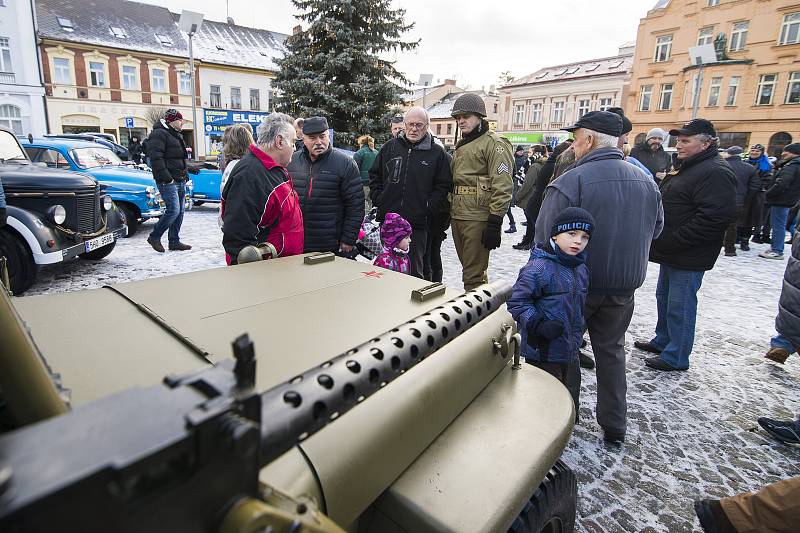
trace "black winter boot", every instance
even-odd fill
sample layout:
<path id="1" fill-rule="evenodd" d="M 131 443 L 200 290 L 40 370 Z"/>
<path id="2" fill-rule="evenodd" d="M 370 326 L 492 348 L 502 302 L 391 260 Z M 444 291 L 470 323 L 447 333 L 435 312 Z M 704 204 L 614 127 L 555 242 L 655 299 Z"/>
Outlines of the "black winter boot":
<path id="1" fill-rule="evenodd" d="M 737 533 L 737 531 L 725 514 L 719 500 L 696 500 L 694 503 L 694 509 L 701 526 L 706 533 Z"/>

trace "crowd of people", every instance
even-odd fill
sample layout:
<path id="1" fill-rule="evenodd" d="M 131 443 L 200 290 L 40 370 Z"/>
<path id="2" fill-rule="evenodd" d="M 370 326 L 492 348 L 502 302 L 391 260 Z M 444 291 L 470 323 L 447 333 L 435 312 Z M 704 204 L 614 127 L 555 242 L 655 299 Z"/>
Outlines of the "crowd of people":
<path id="1" fill-rule="evenodd" d="M 266 117 L 251 136 L 250 127 L 228 127 L 223 137 L 225 159 L 220 216 L 226 262 L 235 266 L 244 247 L 258 245 L 267 259 L 309 252 L 330 252 L 353 259 L 357 253 L 362 222 L 372 215 L 380 225 L 381 244 L 374 265 L 433 281 L 442 280 L 441 244 L 449 228 L 461 266 L 463 287 L 468 291 L 487 283 L 491 250 L 500 247 L 504 217 L 510 218 L 507 233 L 517 232 L 511 205 L 523 208 L 525 233 L 514 249 L 530 251 L 507 304 L 521 334 L 525 360 L 561 380 L 579 406 L 580 366 L 595 368 L 597 376 L 596 419 L 608 444 L 625 441 L 627 424 L 625 336 L 634 313 L 634 293 L 644 284 L 649 261 L 660 265 L 656 295 L 658 317 L 652 337 L 635 341 L 635 348 L 652 354 L 643 361 L 653 371 L 678 372 L 689 369 L 694 340 L 699 290 L 706 272 L 713 269 L 720 255 L 736 257 L 736 246 L 748 251 L 750 241 L 771 244 L 763 259 L 782 259 L 786 233 L 797 225 L 800 190 L 800 144 L 788 144 L 774 165 L 761 145 L 752 146 L 744 159 L 742 146 L 720 150 L 715 126 L 701 117 L 668 132 L 655 127 L 632 150 L 627 140 L 633 126 L 621 108 L 587 113 L 567 129 L 573 138 L 556 146 L 515 147 L 488 127 L 483 99 L 467 92 L 456 99 L 452 112 L 462 135 L 451 156 L 431 133 L 427 111 L 417 106 L 391 121 L 391 138 L 377 150 L 371 136 L 361 136 L 354 158 L 332 148 L 325 117 L 293 118 L 277 112 Z M 189 249 L 179 238 L 186 168 L 180 116 L 168 112 L 149 137 L 146 152 L 168 209 L 147 240 L 154 249 L 162 253 L 161 236 L 168 231 L 170 250 Z M 787 269 L 775 334 L 766 357 L 782 364 L 800 345 L 800 276 L 796 269 L 800 246 L 796 241 Z M 698 502 L 697 511 L 704 524 L 746 526 L 749 515 L 735 500 Z M 758 421 L 769 434 L 782 441 L 800 445 L 800 420 L 781 421 L 763 418 Z M 767 487 L 762 499 L 777 516 L 795 517 L 787 505 L 775 504 L 775 487 Z M 799 495 L 800 477 L 780 486 L 781 494 Z M 595 359 L 580 353 L 587 333 Z M 669 135 L 677 140 L 673 157 L 664 148 Z M 761 495 L 744 496 L 751 506 Z"/>

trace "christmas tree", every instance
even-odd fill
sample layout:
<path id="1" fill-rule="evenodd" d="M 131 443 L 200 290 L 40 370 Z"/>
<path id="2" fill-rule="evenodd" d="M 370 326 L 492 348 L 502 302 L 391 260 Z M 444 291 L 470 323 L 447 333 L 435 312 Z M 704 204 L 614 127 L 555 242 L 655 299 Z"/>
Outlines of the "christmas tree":
<path id="1" fill-rule="evenodd" d="M 408 42 L 401 39 L 402 34 L 414 27 L 412 23 L 408 24 L 404 21 L 405 9 L 391 9 L 391 0 L 292 0 L 300 14 L 295 16 L 309 27 L 287 38 L 285 56 L 277 61 L 280 69 L 273 83 L 280 93 L 276 100 L 276 109 L 296 117 L 325 116 L 336 133 L 335 141 L 337 146 L 354 145 L 356 136 L 369 133 L 380 142 L 388 137 L 388 122 L 400 101 L 401 85 L 409 82 L 384 55 L 391 51 L 407 51 L 415 48 L 420 41 Z"/>

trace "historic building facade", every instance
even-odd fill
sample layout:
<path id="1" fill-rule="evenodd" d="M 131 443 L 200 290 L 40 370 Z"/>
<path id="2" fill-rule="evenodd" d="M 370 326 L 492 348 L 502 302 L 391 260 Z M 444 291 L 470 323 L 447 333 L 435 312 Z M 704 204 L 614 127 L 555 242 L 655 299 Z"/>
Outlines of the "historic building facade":
<path id="1" fill-rule="evenodd" d="M 693 115 L 710 120 L 715 124 L 723 147 L 738 145 L 744 147 L 757 143 L 767 146 L 770 155 L 777 155 L 783 146 L 800 138 L 800 4 L 790 0 L 660 0 L 640 23 L 637 38 L 635 58 L 625 108 L 634 125 L 634 134 L 640 141 L 653 126 L 668 129 L 691 119 Z M 704 66 L 695 110 L 695 89 L 699 68 L 691 64 L 688 48 L 708 43 L 716 48 L 717 61 Z"/>
<path id="2" fill-rule="evenodd" d="M 37 136 L 47 132 L 44 109 L 44 90 L 39 66 L 35 30 L 35 22 L 31 2 L 0 2 L 0 127 L 8 128 L 18 135 L 29 134 Z"/>
<path id="3" fill-rule="evenodd" d="M 550 143 L 567 138 L 568 134 L 560 129 L 573 123 L 589 111 L 602 110 L 622 105 L 624 86 L 628 83 L 633 56 L 633 42 L 619 48 L 618 55 L 614 56 L 542 68 L 531 74 L 514 80 L 499 89 L 499 109 L 498 132 L 506 137 L 514 144 Z"/>

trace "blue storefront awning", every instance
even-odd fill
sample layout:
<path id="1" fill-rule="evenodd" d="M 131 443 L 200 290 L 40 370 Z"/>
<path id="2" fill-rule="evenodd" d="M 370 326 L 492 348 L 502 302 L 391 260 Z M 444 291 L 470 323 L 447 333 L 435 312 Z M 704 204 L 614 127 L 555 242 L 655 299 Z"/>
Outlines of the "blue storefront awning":
<path id="1" fill-rule="evenodd" d="M 235 124 L 250 124 L 255 131 L 255 127 L 270 113 L 249 111 L 251 112 L 213 109 L 203 109 L 204 125 L 204 130 L 206 135 L 221 136 L 226 127 Z"/>

